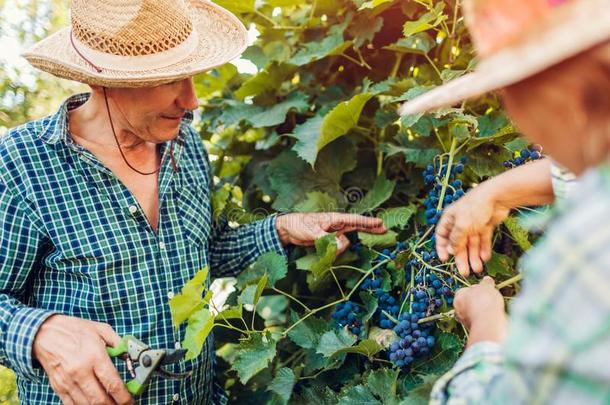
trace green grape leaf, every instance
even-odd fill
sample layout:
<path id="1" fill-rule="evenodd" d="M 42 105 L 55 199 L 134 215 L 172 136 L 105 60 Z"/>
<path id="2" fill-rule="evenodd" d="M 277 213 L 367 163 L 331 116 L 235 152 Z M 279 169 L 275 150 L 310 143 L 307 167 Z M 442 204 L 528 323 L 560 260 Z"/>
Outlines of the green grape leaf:
<path id="1" fill-rule="evenodd" d="M 368 375 L 367 382 L 367 386 L 371 392 L 381 399 L 384 405 L 397 404 L 397 388 L 399 373 L 398 369 L 381 368 L 373 371 Z"/>
<path id="2" fill-rule="evenodd" d="M 398 234 L 392 230 L 388 230 L 385 234 L 372 234 L 364 232 L 358 232 L 358 236 L 362 244 L 370 248 L 383 247 L 387 247 L 395 245 L 397 242 L 397 238 Z"/>
<path id="3" fill-rule="evenodd" d="M 370 358 L 371 357 L 383 350 L 383 347 L 374 340 L 370 339 L 360 341 L 356 346 L 346 347 L 338 350 L 334 353 L 354 353 L 363 355 Z"/>
<path id="4" fill-rule="evenodd" d="M 351 212 L 361 214 L 372 210 L 378 207 L 390 198 L 396 185 L 396 182 L 388 179 L 383 175 L 378 177 L 372 187 L 363 198 L 352 206 L 350 210 Z"/>
<path id="5" fill-rule="evenodd" d="M 206 339 L 210 333 L 214 325 L 214 317 L 207 308 L 201 308 L 189 317 L 184 339 L 182 345 L 186 350 L 187 348 L 186 360 L 190 360 L 196 358 L 201 352 Z"/>
<path id="6" fill-rule="evenodd" d="M 362 385 L 357 385 L 348 389 L 341 397 L 337 405 L 384 405 L 378 400 L 377 400 L 368 388 Z"/>
<path id="7" fill-rule="evenodd" d="M 511 260 L 509 257 L 494 251 L 490 260 L 485 264 L 486 270 L 488 275 L 494 278 L 501 276 L 510 276 L 514 274 L 511 264 Z"/>
<path id="8" fill-rule="evenodd" d="M 426 33 L 422 32 L 408 37 L 406 38 L 402 38 L 396 42 L 390 45 L 385 46 L 384 49 L 396 52 L 405 53 L 428 54 L 434 47 L 436 45 L 433 39 Z"/>
<path id="9" fill-rule="evenodd" d="M 418 20 L 412 21 L 407 21 L 403 26 L 403 36 L 408 37 L 417 33 L 433 28 L 438 25 L 443 21 L 447 19 L 447 16 L 442 13 L 444 6 L 444 2 L 438 2 L 434 8 L 430 11 L 421 16 Z"/>
<path id="10" fill-rule="evenodd" d="M 274 287 L 276 282 L 285 277 L 288 271 L 286 258 L 283 256 L 275 252 L 268 252 L 259 256 L 255 262 L 250 265 L 248 269 L 239 274 L 237 278 L 237 287 L 242 288 L 250 284 L 258 283 L 261 278 L 266 274 L 268 277 L 268 287 Z"/>
<path id="11" fill-rule="evenodd" d="M 300 92 L 294 92 L 287 99 L 279 103 L 275 104 L 270 108 L 264 110 L 246 119 L 255 127 L 265 127 L 279 125 L 285 121 L 287 113 L 292 109 L 294 109 L 299 112 L 305 111 L 309 106 L 306 95 Z"/>
<path id="12" fill-rule="evenodd" d="M 232 364 L 231 369 L 236 371 L 242 384 L 246 384 L 255 374 L 266 368 L 276 355 L 276 342 L 266 335 L 264 336 L 258 333 L 254 333 L 246 340 L 241 341 L 237 349 L 237 355 L 235 360 Z"/>
<path id="13" fill-rule="evenodd" d="M 386 228 L 398 228 L 400 229 L 405 227 L 411 217 L 417 212 L 417 208 L 411 204 L 410 206 L 389 208 L 382 211 L 376 216 L 381 218 Z"/>
<path id="14" fill-rule="evenodd" d="M 319 259 L 318 262 L 312 265 L 311 270 L 314 279 L 320 279 L 325 273 L 329 271 L 336 257 L 337 248 L 336 233 L 332 233 L 317 239 L 315 243 L 316 252 Z"/>
<path id="15" fill-rule="evenodd" d="M 321 338 L 316 351 L 326 357 L 329 357 L 337 353 L 343 349 L 349 348 L 357 341 L 357 337 L 344 329 L 336 329 L 324 333 Z"/>
<path id="16" fill-rule="evenodd" d="M 205 288 L 208 271 L 208 266 L 196 273 L 194 277 L 184 285 L 180 293 L 171 298 L 169 304 L 172 315 L 174 327 L 178 328 L 182 322 L 186 321 L 193 313 L 201 308 L 206 302 L 202 299 L 202 295 Z"/>
<path id="17" fill-rule="evenodd" d="M 234 93 L 235 97 L 241 100 L 249 96 L 255 96 L 267 92 L 273 91 L 277 89 L 285 79 L 294 73 L 294 68 L 288 65 L 272 63 L 274 64 L 269 65 L 266 70 L 262 70 L 242 84 L 242 86 Z"/>
<path id="18" fill-rule="evenodd" d="M 378 307 L 378 302 L 376 298 L 372 295 L 366 291 L 362 291 L 359 295 L 363 301 L 366 312 L 363 315 L 361 319 L 363 323 L 367 322 L 372 318 L 376 311 Z"/>
<path id="19" fill-rule="evenodd" d="M 334 212 L 339 209 L 339 205 L 336 199 L 324 192 L 314 191 L 306 194 L 306 199 L 302 201 L 294 207 L 294 211 L 299 212 Z"/>
<path id="20" fill-rule="evenodd" d="M 243 305 L 239 304 L 238 305 L 232 306 L 225 309 L 218 314 L 216 315 L 216 319 L 224 320 L 233 319 L 238 319 L 243 317 Z"/>
<path id="21" fill-rule="evenodd" d="M 504 221 L 504 225 L 506 226 L 510 233 L 512 237 L 522 250 L 525 251 L 529 250 L 532 246 L 529 240 L 528 234 L 527 230 L 523 228 L 520 224 L 518 219 L 514 217 L 507 217 Z"/>
<path id="22" fill-rule="evenodd" d="M 277 370 L 276 375 L 269 385 L 268 390 L 274 392 L 279 395 L 284 402 L 286 402 L 290 399 L 296 379 L 293 370 L 286 367 L 284 367 Z"/>
<path id="23" fill-rule="evenodd" d="M 328 332 L 330 328 L 327 322 L 314 316 L 310 316 L 298 324 L 288 332 L 288 336 L 294 343 L 303 348 L 308 349 L 313 349 L 318 347 L 320 340 L 324 333 Z M 294 324 L 298 321 L 298 316 L 293 311 L 291 314 L 291 323 Z"/>

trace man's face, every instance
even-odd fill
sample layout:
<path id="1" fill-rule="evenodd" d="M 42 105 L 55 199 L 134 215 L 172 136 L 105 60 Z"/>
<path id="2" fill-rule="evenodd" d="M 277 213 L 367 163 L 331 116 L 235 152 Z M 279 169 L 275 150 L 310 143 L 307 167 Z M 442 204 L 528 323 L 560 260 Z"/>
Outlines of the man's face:
<path id="1" fill-rule="evenodd" d="M 192 78 L 187 78 L 174 82 L 154 87 L 138 88 L 115 88 L 107 90 L 110 106 L 113 113 L 113 121 L 121 124 L 121 128 L 132 132 L 139 138 L 147 142 L 162 143 L 176 138 L 178 134 L 181 120 L 187 110 L 195 110 L 198 106 L 198 101 L 196 97 Z"/>

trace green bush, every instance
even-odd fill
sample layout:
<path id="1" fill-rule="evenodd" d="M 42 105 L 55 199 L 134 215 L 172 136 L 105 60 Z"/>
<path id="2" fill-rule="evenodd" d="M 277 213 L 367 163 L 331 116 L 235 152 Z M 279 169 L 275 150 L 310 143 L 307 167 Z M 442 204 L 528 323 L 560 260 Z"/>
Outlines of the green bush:
<path id="1" fill-rule="evenodd" d="M 0 365 L 0 405 L 11 405 L 19 403 L 17 396 L 16 377 L 12 371 Z"/>
<path id="2" fill-rule="evenodd" d="M 414 287 L 414 279 L 420 271 L 466 284 L 477 281 L 458 278 L 453 265 L 422 264 L 419 255 L 432 249 L 432 227 L 426 223 L 424 201 L 432 186 L 424 184 L 423 170 L 432 163 L 438 173 L 444 164 L 454 168 L 464 156 L 468 161 L 459 177 L 466 189 L 504 170 L 502 163 L 526 145 L 501 110 L 497 97 L 492 95 L 433 113 L 399 118 L 396 111 L 401 102 L 472 70 L 472 47 L 455 1 L 332 0 L 302 1 L 269 0 L 263 1 L 216 1 L 239 15 L 247 26 L 256 28 L 260 35 L 243 56 L 259 68 L 255 74 L 241 74 L 230 64 L 198 77 L 196 84 L 200 98 L 204 101 L 200 130 L 211 154 L 217 187 L 213 200 L 215 218 L 223 214 L 236 223 L 246 223 L 274 212 L 309 212 L 342 211 L 382 217 L 392 232 L 380 237 L 358 235 L 364 249 L 347 252 L 334 261 L 335 244 L 332 237 L 321 238 L 312 249 L 290 248 L 288 264 L 275 254 L 265 255 L 237 278 L 237 291 L 229 297 L 229 311 L 216 317 L 205 308 L 192 314 L 185 343 L 194 356 L 207 330 L 216 324 L 223 383 L 233 401 L 252 403 L 426 403 L 433 382 L 455 362 L 463 348 L 464 332 L 448 313 L 451 303 L 444 299 L 426 314 L 439 314 L 433 334 L 436 340 L 432 352 L 399 371 L 388 359 L 387 345 L 397 338 L 387 323 L 397 321 L 380 314 L 380 301 L 360 288 L 366 277 L 378 277 L 383 291 L 398 299 L 401 313 L 413 311 L 413 301 L 407 292 Z M 529 245 L 528 236 L 512 218 L 495 234 L 495 253 L 486 270 L 500 282 L 514 280 L 516 259 Z M 364 324 L 355 334 L 335 326 L 330 314 L 347 299 L 359 308 Z M 447 176 L 439 172 L 440 196 L 450 194 Z M 396 249 L 396 258 L 383 248 Z"/>

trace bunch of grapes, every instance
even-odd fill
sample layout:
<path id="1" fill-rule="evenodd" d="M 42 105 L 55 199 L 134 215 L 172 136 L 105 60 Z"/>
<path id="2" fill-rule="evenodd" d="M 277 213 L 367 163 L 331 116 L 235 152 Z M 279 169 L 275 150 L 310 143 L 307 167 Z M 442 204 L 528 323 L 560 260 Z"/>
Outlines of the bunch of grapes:
<path id="1" fill-rule="evenodd" d="M 401 241 L 391 249 L 385 249 L 373 259 L 372 265 L 377 266 L 383 261 L 389 261 L 386 265 L 377 267 L 360 285 L 360 289 L 373 295 L 377 299 L 378 307 L 371 321 L 377 321 L 380 328 L 393 331 L 396 335 L 396 340 L 388 348 L 388 358 L 398 368 L 408 368 L 416 359 L 424 357 L 430 353 L 435 343 L 434 322 L 418 323 L 421 319 L 446 310 L 452 306 L 456 284 L 451 276 L 432 270 L 442 266 L 435 248 L 434 229 L 419 232 L 419 243 L 412 258 L 404 265 L 405 277 L 404 285 L 388 291 L 387 285 L 383 283 L 384 270 L 389 273 L 396 271 L 395 262 L 398 254 L 407 248 L 407 244 Z M 468 161 L 463 157 L 458 163 L 449 168 L 447 163 L 427 166 L 423 174 L 425 183 L 430 189 L 424 202 L 425 208 L 426 223 L 434 228 L 441 216 L 444 208 L 464 195 L 462 180 L 457 178 L 464 170 L 464 166 Z M 337 304 L 336 310 L 332 315 L 338 327 L 346 328 L 358 336 L 363 331 L 361 306 L 353 301 Z M 360 253 L 364 248 L 360 243 L 354 243 L 351 250 Z M 427 234 L 424 241 L 420 240 Z"/>
<path id="2" fill-rule="evenodd" d="M 362 329 L 361 313 L 362 311 L 359 305 L 355 303 L 350 301 L 346 301 L 337 305 L 336 310 L 332 315 L 332 317 L 335 321 L 336 325 L 340 328 L 347 327 L 350 331 L 356 335 L 359 335 Z"/>
<path id="3" fill-rule="evenodd" d="M 504 161 L 503 165 L 507 168 L 512 168 L 523 165 L 528 162 L 540 159 L 542 156 L 542 148 L 537 145 L 530 148 L 526 148 L 519 152 L 515 152 L 513 159 Z"/>
<path id="4" fill-rule="evenodd" d="M 448 180 L 448 185 L 445 190 L 444 194 L 442 193 L 443 187 L 443 183 L 447 174 L 447 165 L 442 165 L 439 171 L 431 164 L 427 166 L 423 174 L 425 184 L 429 186 L 433 186 L 424 202 L 426 221 L 428 225 L 436 225 L 442 214 L 443 207 L 444 208 L 463 196 L 465 193 L 462 187 L 462 181 L 456 178 L 457 175 L 463 173 L 465 164 L 467 163 L 467 158 L 463 157 L 460 162 L 451 168 Z M 439 204 L 441 198 L 444 200 Z"/>

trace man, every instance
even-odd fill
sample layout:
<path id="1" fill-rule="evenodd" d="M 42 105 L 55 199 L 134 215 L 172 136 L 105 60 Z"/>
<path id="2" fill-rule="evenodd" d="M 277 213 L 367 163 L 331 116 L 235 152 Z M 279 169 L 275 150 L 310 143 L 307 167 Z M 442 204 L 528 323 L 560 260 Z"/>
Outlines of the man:
<path id="1" fill-rule="evenodd" d="M 377 233 L 386 232 L 380 220 L 344 214 L 290 214 L 231 229 L 224 219 L 218 227 L 211 223 L 211 173 L 207 153 L 196 131 L 189 126 L 197 102 L 191 76 L 220 65 L 239 55 L 246 46 L 246 31 L 239 21 L 224 9 L 205 1 L 137 0 L 108 1 L 74 0 L 72 4 L 72 25 L 35 45 L 25 56 L 34 66 L 61 77 L 89 84 L 93 92 L 69 98 L 54 115 L 14 128 L 0 142 L 0 361 L 18 373 L 19 396 L 23 403 L 122 404 L 134 402 L 123 384 L 128 375 L 123 362 L 117 362 L 118 372 L 105 349 L 118 344 L 121 335 L 132 335 L 156 348 L 173 348 L 184 335 L 184 327 L 176 331 L 173 327 L 168 301 L 200 269 L 209 264 L 212 276 L 235 275 L 267 250 L 283 254 L 287 244 L 310 245 L 319 237 L 337 230 L 340 252 L 349 246 L 344 233 L 355 230 Z M 193 372 L 186 381 L 154 380 L 138 402 L 156 404 L 172 403 L 199 404 L 212 403 L 213 341 L 209 338 L 200 357 L 168 366 L 170 373 Z"/>
<path id="2" fill-rule="evenodd" d="M 487 277 L 478 285 L 458 291 L 454 301 L 456 316 L 469 331 L 467 349 L 452 369 L 437 382 L 432 393 L 431 404 L 608 404 L 610 398 L 610 252 L 607 247 L 610 243 L 610 13 L 606 0 L 468 0 L 464 2 L 465 16 L 481 59 L 477 71 L 411 101 L 402 107 L 404 113 L 411 114 L 449 104 L 499 88 L 508 113 L 532 143 L 541 144 L 551 157 L 578 177 L 578 183 L 556 213 L 544 236 L 527 255 L 522 265 L 524 278 L 521 294 L 512 301 L 510 323 L 505 313 L 503 296 L 494 288 L 493 280 Z M 539 190 L 548 189 L 548 181 Z"/>

